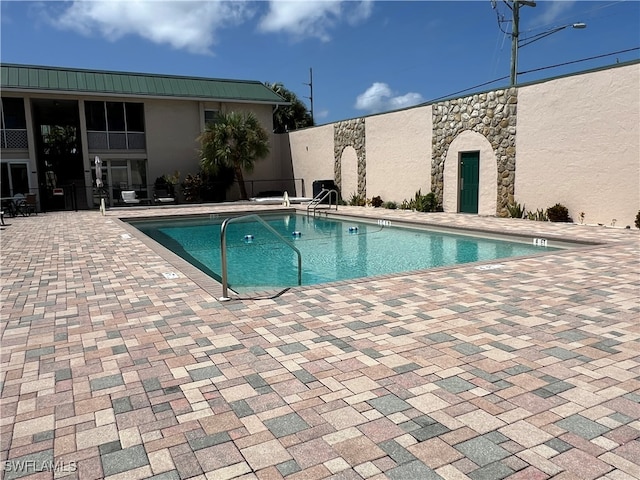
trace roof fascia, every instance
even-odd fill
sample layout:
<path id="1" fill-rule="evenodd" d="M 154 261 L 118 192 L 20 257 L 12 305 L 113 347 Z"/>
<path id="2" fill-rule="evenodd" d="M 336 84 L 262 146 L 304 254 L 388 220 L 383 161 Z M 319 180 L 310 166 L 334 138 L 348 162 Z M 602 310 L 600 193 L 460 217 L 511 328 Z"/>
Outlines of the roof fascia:
<path id="1" fill-rule="evenodd" d="M 129 98 L 141 100 L 147 99 L 160 100 L 185 100 L 199 102 L 221 102 L 232 103 L 255 104 L 280 105 L 290 105 L 290 102 L 281 102 L 260 100 L 240 99 L 229 97 L 224 98 L 212 97 L 204 97 L 147 95 L 118 94 L 95 92 L 86 92 L 78 91 L 68 92 L 60 90 L 37 89 L 8 87 L 3 87 L 2 92 L 37 94 L 40 95 L 62 95 L 72 97 L 97 97 L 120 98 Z"/>

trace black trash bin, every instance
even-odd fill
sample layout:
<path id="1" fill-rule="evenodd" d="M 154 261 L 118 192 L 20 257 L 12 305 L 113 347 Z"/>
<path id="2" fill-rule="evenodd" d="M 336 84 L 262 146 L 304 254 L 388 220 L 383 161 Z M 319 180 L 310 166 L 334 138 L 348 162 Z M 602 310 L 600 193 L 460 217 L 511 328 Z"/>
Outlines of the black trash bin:
<path id="1" fill-rule="evenodd" d="M 314 199 L 323 189 L 331 190 L 335 190 L 338 194 L 338 199 L 340 196 L 339 191 L 337 186 L 333 179 L 328 179 L 326 180 L 317 180 L 313 182 L 313 195 Z M 329 203 L 329 196 L 322 201 L 322 203 Z M 337 200 L 333 194 L 331 200 L 335 204 Z"/>

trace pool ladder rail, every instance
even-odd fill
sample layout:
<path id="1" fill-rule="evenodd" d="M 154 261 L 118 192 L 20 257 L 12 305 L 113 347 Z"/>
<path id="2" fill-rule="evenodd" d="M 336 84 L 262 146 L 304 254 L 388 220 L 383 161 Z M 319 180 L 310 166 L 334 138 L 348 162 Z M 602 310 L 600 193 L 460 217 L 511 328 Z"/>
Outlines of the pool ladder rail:
<path id="1" fill-rule="evenodd" d="M 307 206 L 307 216 L 309 216 L 310 212 L 313 211 L 313 216 L 315 217 L 317 209 L 322 205 L 322 208 L 325 208 L 329 210 L 334 206 L 336 211 L 338 210 L 338 192 L 333 189 L 322 189 L 311 201 Z M 329 202 L 326 208 L 322 202 L 328 198 Z M 335 204 L 332 203 L 332 200 L 335 196 Z"/>
<path id="2" fill-rule="evenodd" d="M 222 301 L 228 301 L 231 299 L 228 294 L 228 278 L 227 259 L 226 236 L 226 232 L 228 224 L 244 220 L 253 220 L 261 224 L 277 238 L 281 240 L 287 245 L 293 249 L 297 255 L 298 265 L 298 286 L 302 285 L 302 258 L 301 253 L 292 242 L 284 237 L 263 219 L 259 215 L 253 214 L 228 218 L 224 220 L 221 226 L 220 236 L 221 254 L 221 264 L 222 296 L 217 300 Z M 253 235 L 246 235 L 252 239 Z"/>

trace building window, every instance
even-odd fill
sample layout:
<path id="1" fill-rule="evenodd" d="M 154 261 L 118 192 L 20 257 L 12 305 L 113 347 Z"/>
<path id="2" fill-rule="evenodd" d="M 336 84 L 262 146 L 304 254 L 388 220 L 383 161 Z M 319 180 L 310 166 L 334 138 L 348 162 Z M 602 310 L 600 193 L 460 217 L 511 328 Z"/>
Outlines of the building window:
<path id="1" fill-rule="evenodd" d="M 123 103 L 119 102 L 106 102 L 107 124 L 107 129 L 112 132 L 123 132 L 127 130 L 125 119 L 125 107 Z"/>
<path id="2" fill-rule="evenodd" d="M 85 101 L 85 113 L 87 129 L 93 131 L 106 131 L 106 115 L 104 102 Z"/>
<path id="3" fill-rule="evenodd" d="M 219 119 L 219 111 L 217 110 L 204 110 L 204 119 L 205 125 L 212 123 L 216 123 Z"/>
<path id="4" fill-rule="evenodd" d="M 23 98 L 7 97 L 1 97 L 0 138 L 0 144 L 1 148 L 19 149 L 27 149 L 28 147 L 26 120 Z"/>
<path id="5" fill-rule="evenodd" d="M 87 126 L 89 151 L 110 150 L 145 150 L 144 107 L 143 103 L 121 102 L 107 102 L 85 101 L 85 114 Z"/>
<path id="6" fill-rule="evenodd" d="M 2 97 L 1 101 L 2 107 L 2 129 L 26 129 L 26 121 L 23 98 Z"/>

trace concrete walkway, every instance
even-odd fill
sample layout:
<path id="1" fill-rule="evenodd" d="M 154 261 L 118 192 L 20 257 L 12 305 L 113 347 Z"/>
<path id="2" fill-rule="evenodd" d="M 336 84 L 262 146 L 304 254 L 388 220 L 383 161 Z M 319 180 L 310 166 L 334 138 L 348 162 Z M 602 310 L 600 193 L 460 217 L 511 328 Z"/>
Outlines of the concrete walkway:
<path id="1" fill-rule="evenodd" d="M 1 458 L 4 478 L 131 479 L 370 479 L 640 479 L 640 232 L 636 229 L 556 224 L 449 214 L 427 214 L 341 206 L 341 213 L 527 235 L 542 238 L 569 238 L 601 245 L 499 262 L 495 269 L 472 264 L 370 280 L 297 288 L 271 299 L 218 302 L 219 285 L 150 243 L 118 219 L 122 217 L 237 211 L 247 207 L 220 205 L 199 207 L 111 210 L 104 217 L 97 211 L 49 213 L 10 219 L 2 234 Z"/>

